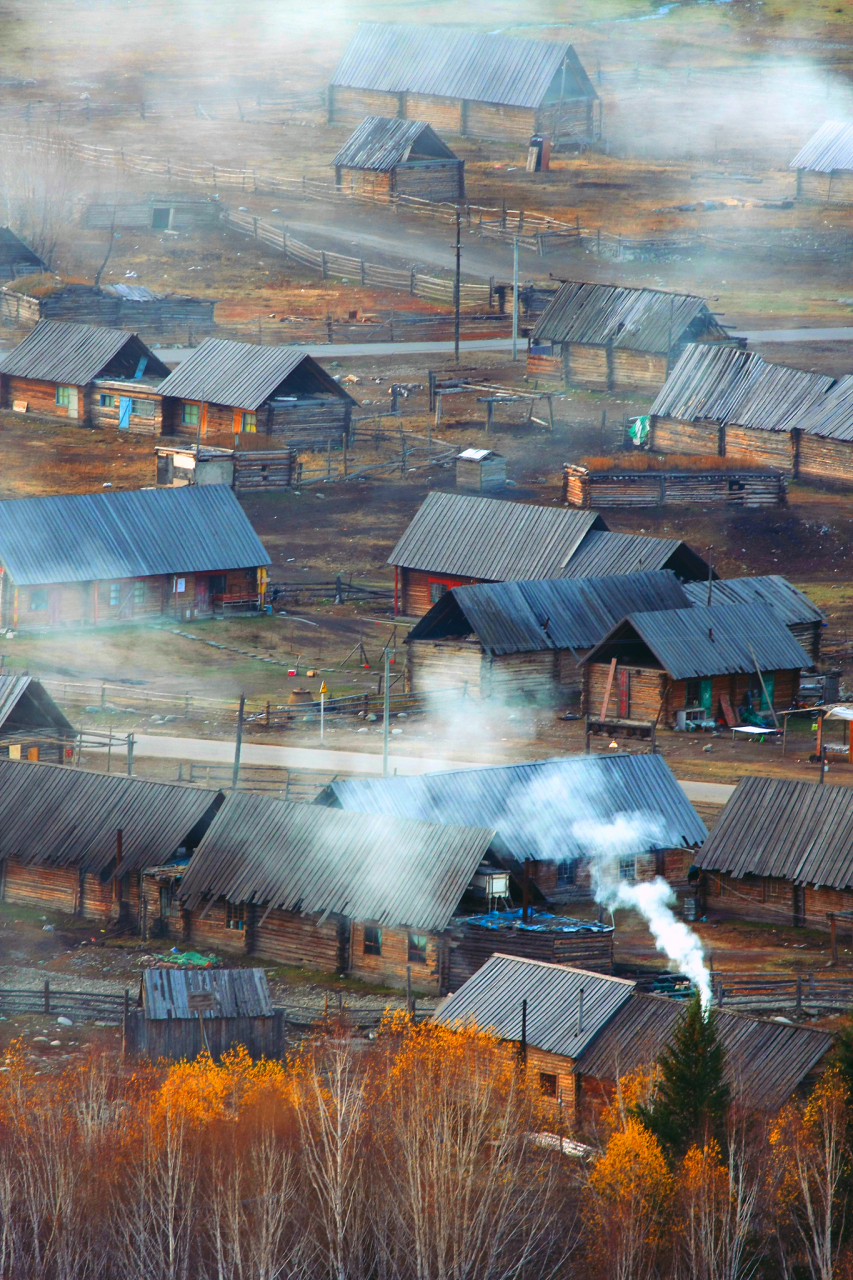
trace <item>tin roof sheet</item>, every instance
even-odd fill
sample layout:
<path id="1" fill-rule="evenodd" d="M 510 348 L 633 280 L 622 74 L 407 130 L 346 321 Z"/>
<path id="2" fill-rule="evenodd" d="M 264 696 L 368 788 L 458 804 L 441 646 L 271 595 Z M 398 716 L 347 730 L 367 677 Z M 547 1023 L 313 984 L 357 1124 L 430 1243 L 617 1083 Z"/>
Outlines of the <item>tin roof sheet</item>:
<path id="1" fill-rule="evenodd" d="M 845 120 L 831 120 L 824 123 L 796 155 L 789 165 L 790 169 L 801 169 L 825 173 L 831 173 L 838 170 L 853 170 L 853 121 Z"/>
<path id="2" fill-rule="evenodd" d="M 723 339 L 728 336 L 700 297 L 658 290 L 574 281 L 564 284 L 537 322 L 532 333 L 533 344 L 544 341 L 602 345 L 667 355 L 674 345 L 708 335 Z"/>
<path id="3" fill-rule="evenodd" d="M 125 348 L 129 364 L 136 365 L 144 356 L 147 372 L 166 377 L 168 369 L 135 334 L 123 330 L 93 325 L 41 319 L 25 339 L 0 360 L 0 372 L 18 377 L 81 386 L 89 385 Z"/>
<path id="4" fill-rule="evenodd" d="M 304 394 L 329 394 L 353 400 L 314 359 L 298 347 L 260 345 L 207 337 L 165 380 L 159 389 L 162 396 L 221 404 L 253 412 L 288 378 L 301 366 L 300 390 Z"/>
<path id="5" fill-rule="evenodd" d="M 224 484 L 160 489 L 14 499 L 0 502 L 0 561 L 16 585 L 56 584 L 257 567 L 271 562 L 231 489 Z"/>
<path id="6" fill-rule="evenodd" d="M 431 492 L 390 554 L 388 562 L 396 566 L 482 579 L 501 580 L 561 576 L 585 535 L 592 529 L 607 529 L 598 512 L 547 507 L 484 497 Z"/>
<path id="7" fill-rule="evenodd" d="M 621 576 L 650 571 L 672 570 L 680 581 L 700 579 L 707 581 L 709 568 L 705 560 L 685 543 L 677 539 L 661 538 L 650 535 L 618 533 L 593 529 L 586 536 L 560 575 L 567 578 Z"/>
<path id="8" fill-rule="evenodd" d="M 712 603 L 759 604 L 769 607 L 786 626 L 823 621 L 824 615 L 808 597 L 780 575 L 763 576 L 716 580 L 712 589 Z M 694 604 L 707 605 L 708 583 L 693 582 L 685 584 L 684 591 Z"/>
<path id="9" fill-rule="evenodd" d="M 129 873 L 154 863 L 167 861 L 201 822 L 209 818 L 222 793 L 188 786 L 147 782 L 114 774 L 97 774 L 63 766 L 0 759 L 0 857 L 16 857 L 26 864 L 51 867 L 76 867 L 93 875 L 111 870 L 115 858 L 117 830 L 122 830 L 122 868 Z"/>
<path id="10" fill-rule="evenodd" d="M 73 727 L 38 680 L 27 676 L 0 676 L 0 731 L 14 732 L 18 727 L 42 728 L 48 731 L 54 731 L 63 736 L 74 734 Z"/>
<path id="11" fill-rule="evenodd" d="M 332 161 L 333 166 L 386 172 L 409 160 L 411 151 L 419 152 L 425 145 L 430 155 L 436 158 L 456 159 L 454 153 L 434 132 L 427 122 L 404 119 L 367 116 L 356 129 Z"/>
<path id="12" fill-rule="evenodd" d="M 501 766 L 482 767 L 405 777 L 340 779 L 330 783 L 318 800 L 350 811 L 385 814 L 403 819 L 461 824 L 484 823 L 498 831 L 496 847 L 520 863 L 527 857 L 560 863 L 597 854 L 600 829 L 626 814 L 640 814 L 645 820 L 637 824 L 636 844 L 624 854 L 642 854 L 653 848 L 691 847 L 703 843 L 708 832 L 661 755 L 614 754 L 601 757 L 581 755 Z"/>
<path id="13" fill-rule="evenodd" d="M 190 1008 L 188 995 L 213 995 L 215 1007 L 202 1013 L 202 1018 L 249 1018 L 274 1016 L 266 974 L 262 968 L 195 970 L 180 970 L 165 968 L 153 968 L 144 970 L 142 980 L 143 1006 L 146 1019 L 154 1020 L 198 1018 L 198 1012 Z"/>
<path id="14" fill-rule="evenodd" d="M 563 96 L 566 101 L 577 98 L 594 99 L 598 96 L 570 44 L 441 26 L 426 26 L 397 23 L 360 23 L 330 81 L 331 85 L 398 93 L 405 92 L 536 109 L 549 96 L 560 97 L 560 80 L 555 95 L 547 93 L 565 65 Z"/>
<path id="15" fill-rule="evenodd" d="M 526 1000 L 526 1039 L 529 1046 L 572 1059 L 576 1059 L 630 998 L 636 987 L 632 981 L 570 967 L 505 955 L 497 952 L 434 1013 L 433 1020 L 449 1027 L 473 1024 L 504 1040 L 520 1042 L 522 1031 L 522 1002 Z"/>
<path id="16" fill-rule="evenodd" d="M 342 812 L 318 806 L 286 802 L 248 793 L 230 793 L 192 860 L 180 892 L 190 910 L 206 896 L 224 896 L 228 901 L 263 903 L 308 914 L 335 913 L 357 920 L 438 932 L 445 927 L 493 839 L 494 831 L 476 827 L 405 821 L 369 813 Z"/>

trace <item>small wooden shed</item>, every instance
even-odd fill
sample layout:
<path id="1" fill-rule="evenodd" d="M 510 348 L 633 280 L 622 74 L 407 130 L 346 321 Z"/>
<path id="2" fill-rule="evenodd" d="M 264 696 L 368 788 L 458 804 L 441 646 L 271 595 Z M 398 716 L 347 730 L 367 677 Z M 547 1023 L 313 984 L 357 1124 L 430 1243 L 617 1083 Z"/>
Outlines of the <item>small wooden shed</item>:
<path id="1" fill-rule="evenodd" d="M 464 161 L 458 158 L 426 122 L 368 116 L 358 127 L 332 161 L 337 190 L 350 195 L 366 194 L 391 201 L 397 195 L 406 195 L 429 201 L 457 201 L 465 198 Z"/>
<path id="2" fill-rule="evenodd" d="M 205 970 L 154 968 L 143 972 L 138 1007 L 127 1012 L 122 1035 L 126 1055 L 152 1060 L 192 1060 L 205 1051 L 215 1058 L 242 1045 L 253 1058 L 280 1058 L 284 1051 L 284 1010 L 273 1008 L 265 972 L 259 968 Z"/>
<path id="3" fill-rule="evenodd" d="M 796 171 L 796 194 L 798 199 L 828 204 L 853 204 L 853 120 L 834 120 L 825 122 L 791 161 L 790 168 Z"/>
<path id="4" fill-rule="evenodd" d="M 492 450 L 486 449 L 468 448 L 456 457 L 456 486 L 458 490 L 479 493 L 500 490 L 506 488 L 506 458 Z"/>
<path id="5" fill-rule="evenodd" d="M 64 763 L 67 751 L 71 751 L 77 733 L 39 681 L 28 676 L 0 675 L 0 757 L 38 761 L 43 754 L 54 756 L 60 764 Z"/>
<path id="6" fill-rule="evenodd" d="M 11 279 L 44 273 L 49 270 L 47 263 L 8 227 L 0 227 L 0 280 Z"/>

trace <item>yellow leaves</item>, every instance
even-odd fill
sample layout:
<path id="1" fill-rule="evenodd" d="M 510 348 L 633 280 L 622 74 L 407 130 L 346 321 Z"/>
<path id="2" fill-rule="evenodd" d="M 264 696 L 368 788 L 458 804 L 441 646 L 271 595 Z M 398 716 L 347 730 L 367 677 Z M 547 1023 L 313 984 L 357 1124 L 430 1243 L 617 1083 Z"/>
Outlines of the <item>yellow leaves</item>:
<path id="1" fill-rule="evenodd" d="M 637 1120 L 629 1119 L 622 1130 L 611 1136 L 604 1154 L 596 1163 L 590 1175 L 589 1185 L 598 1198 L 609 1206 L 614 1207 L 637 1203 L 651 1209 L 665 1204 L 671 1198 L 673 1181 L 657 1139 Z"/>
<path id="2" fill-rule="evenodd" d="M 290 1091 L 288 1075 L 281 1063 L 267 1060 L 253 1061 L 244 1046 L 223 1054 L 219 1063 L 206 1054 L 191 1062 L 183 1062 L 170 1067 L 153 1101 L 153 1119 L 162 1119 L 165 1115 L 180 1116 L 182 1120 L 191 1124 L 204 1125 L 218 1119 L 234 1119 L 243 1111 L 268 1098 L 277 1098 L 280 1102 Z"/>
<path id="3" fill-rule="evenodd" d="M 603 1111 L 601 1117 L 601 1123 L 607 1136 L 624 1129 L 627 1122 L 633 1111 L 639 1106 L 650 1106 L 653 1100 L 659 1075 L 659 1068 L 654 1065 L 639 1067 L 634 1071 L 619 1078 L 615 1093 Z"/>

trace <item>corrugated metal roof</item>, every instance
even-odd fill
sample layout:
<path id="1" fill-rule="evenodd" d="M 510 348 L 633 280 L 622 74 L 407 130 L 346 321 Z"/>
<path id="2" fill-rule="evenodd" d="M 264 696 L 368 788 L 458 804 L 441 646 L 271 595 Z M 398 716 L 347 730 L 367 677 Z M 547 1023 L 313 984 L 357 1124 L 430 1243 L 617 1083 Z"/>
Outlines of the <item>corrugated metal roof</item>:
<path id="1" fill-rule="evenodd" d="M 300 394 L 330 394 L 346 399 L 353 400 L 313 358 L 297 347 L 259 345 L 207 337 L 165 380 L 158 389 L 162 396 L 221 404 L 253 412 L 301 365 Z"/>
<path id="2" fill-rule="evenodd" d="M 119 283 L 117 284 L 108 284 L 101 287 L 103 292 L 132 301 L 156 301 L 168 296 L 162 293 L 156 293 L 144 286 Z"/>
<path id="3" fill-rule="evenodd" d="M 181 886 L 181 895 L 190 909 L 198 906 L 203 896 L 223 897 L 232 902 L 253 902 L 308 914 L 335 913 L 357 920 L 437 932 L 444 929 L 492 841 L 495 832 L 478 827 L 437 825 L 282 801 L 248 793 L 230 794 L 191 861 Z"/>
<path id="4" fill-rule="evenodd" d="M 790 169 L 800 169 L 828 173 L 838 170 L 853 170 L 853 121 L 826 121 L 797 154 L 790 164 Z"/>
<path id="5" fill-rule="evenodd" d="M 788 422 L 789 429 L 797 428 L 804 433 L 846 442 L 853 441 L 853 375 L 845 375 L 821 397 L 797 408 L 792 414 Z"/>
<path id="6" fill-rule="evenodd" d="M 14 731 L 19 726 L 34 727 L 57 732 L 63 736 L 75 734 L 73 727 L 38 680 L 27 676 L 0 676 L 0 730 Z"/>
<path id="7" fill-rule="evenodd" d="M 717 1031 L 725 1051 L 725 1077 L 735 1099 L 765 1111 L 777 1111 L 833 1046 L 833 1034 L 823 1030 L 763 1020 L 722 1010 L 715 1012 Z M 670 1042 L 685 1008 L 683 1004 L 666 996 L 635 993 L 624 1002 L 576 1063 L 577 1073 L 591 1079 L 611 1081 L 654 1063 L 666 1044 Z"/>
<path id="8" fill-rule="evenodd" d="M 691 609 L 629 614 L 581 661 L 602 662 L 619 653 L 623 662 L 642 666 L 642 661 L 629 655 L 640 650 L 636 637 L 648 648 L 671 678 L 678 680 L 730 673 L 755 673 L 756 661 L 762 671 L 801 669 L 811 665 L 811 659 L 793 637 L 787 627 L 770 608 L 763 605 L 722 604 L 709 607 L 694 605 Z"/>
<path id="9" fill-rule="evenodd" d="M 543 102 L 555 77 L 565 65 L 564 99 L 596 99 L 596 93 L 570 44 L 439 26 L 399 24 L 360 23 L 329 83 L 333 85 L 397 93 L 405 92 L 536 109 Z"/>
<path id="10" fill-rule="evenodd" d="M 401 567 L 483 579 L 500 580 L 561 576 L 585 535 L 592 529 L 607 529 L 598 512 L 548 507 L 477 496 L 431 492 L 389 556 L 388 563 Z"/>
<path id="11" fill-rule="evenodd" d="M 142 989 L 145 1018 L 152 1020 L 164 1020 L 170 1017 L 180 1019 L 198 1018 L 198 1011 L 190 1009 L 187 997 L 191 995 L 206 994 L 214 995 L 217 1007 L 202 1012 L 203 1018 L 270 1017 L 274 1015 L 265 970 L 258 968 L 219 970 L 183 970 L 154 968 L 143 971 Z"/>
<path id="12" fill-rule="evenodd" d="M 731 346 L 699 344 L 688 346 L 681 355 L 650 410 L 653 416 L 691 421 L 703 420 L 761 430 L 784 431 L 797 424 L 794 418 L 822 400 L 835 381 L 830 377 L 766 362 L 759 355 Z"/>
<path id="13" fill-rule="evenodd" d="M 708 566 L 705 560 L 682 541 L 668 538 L 591 530 L 586 536 L 559 576 L 569 578 L 621 576 L 649 571 L 671 570 L 682 581 L 708 578 Z"/>
<path id="14" fill-rule="evenodd" d="M 796 883 L 822 885 L 837 889 L 853 887 L 853 788 L 782 779 L 750 777 L 740 779 L 697 863 L 707 869 L 731 873 L 736 879 L 748 875 L 781 877 Z"/>
<path id="15" fill-rule="evenodd" d="M 461 824 L 484 823 L 497 830 L 498 849 L 520 863 L 527 857 L 560 863 L 591 856 L 599 850 L 594 829 L 610 824 L 621 814 L 642 814 L 649 820 L 638 825 L 637 846 L 624 852 L 642 854 L 653 848 L 691 847 L 703 843 L 708 833 L 662 756 L 619 754 L 604 756 L 579 756 L 393 778 L 356 778 L 335 780 L 321 794 L 319 804 L 334 804 L 350 812 L 378 813 L 403 819 Z"/>
<path id="16" fill-rule="evenodd" d="M 134 333 L 113 328 L 42 319 L 27 337 L 0 361 L 0 373 L 19 377 L 82 386 L 92 382 L 126 347 L 130 364 L 137 365 L 142 356 L 146 358 L 146 373 L 165 377 L 169 370 Z"/>
<path id="17" fill-rule="evenodd" d="M 808 597 L 780 575 L 763 576 L 716 580 L 712 589 L 712 603 L 752 604 L 756 603 L 768 606 L 786 626 L 823 621 L 824 615 Z M 685 594 L 697 605 L 707 605 L 708 583 L 693 582 L 684 585 Z"/>
<path id="18" fill-rule="evenodd" d="M 564 284 L 537 322 L 532 334 L 532 341 L 591 344 L 666 354 L 677 344 L 710 334 L 722 340 L 728 335 L 714 317 L 701 297 L 657 290 L 571 281 Z"/>
<path id="19" fill-rule="evenodd" d="M 387 171 L 409 160 L 412 148 L 418 153 L 426 142 L 430 157 L 456 159 L 454 153 L 434 132 L 427 122 L 395 118 L 367 116 L 353 133 L 331 163 L 335 166 L 367 170 Z"/>
<path id="20" fill-rule="evenodd" d="M 230 488 L 224 484 L 161 489 L 15 499 L 0 502 L 0 560 L 17 586 L 141 577 L 171 573 L 210 572 L 267 565 L 271 561 Z"/>
<path id="21" fill-rule="evenodd" d="M 526 1037 L 528 1046 L 572 1059 L 576 1059 L 631 997 L 635 989 L 634 982 L 570 967 L 496 953 L 436 1011 L 433 1020 L 449 1027 L 471 1024 L 490 1031 L 502 1040 L 520 1041 L 522 1030 L 522 1001 L 527 1000 Z"/>
<path id="22" fill-rule="evenodd" d="M 4 760 L 0 759 L 0 856 L 40 866 L 75 867 L 95 875 L 109 870 L 116 856 L 116 831 L 122 829 L 122 868 L 128 873 L 169 859 L 221 799 L 221 793 L 188 786 L 147 782 L 123 776 L 92 773 L 66 766 Z"/>
<path id="23" fill-rule="evenodd" d="M 630 609 L 645 611 L 689 607 L 690 600 L 672 572 L 654 572 L 616 577 L 532 580 L 459 587 L 447 592 L 406 636 L 407 641 L 473 633 L 485 651 L 495 654 L 592 647 Z"/>

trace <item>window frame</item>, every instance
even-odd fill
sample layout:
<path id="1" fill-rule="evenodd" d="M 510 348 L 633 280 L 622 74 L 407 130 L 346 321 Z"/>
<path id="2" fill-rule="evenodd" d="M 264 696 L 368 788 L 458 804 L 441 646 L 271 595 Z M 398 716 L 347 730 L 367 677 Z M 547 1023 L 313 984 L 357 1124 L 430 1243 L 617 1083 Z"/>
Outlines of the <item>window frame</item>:
<path id="1" fill-rule="evenodd" d="M 72 389 L 69 385 L 57 384 L 55 390 L 55 403 L 57 407 L 61 407 L 70 408 L 71 400 L 71 393 Z"/>
<path id="2" fill-rule="evenodd" d="M 134 606 L 144 606 L 145 602 L 146 592 L 145 588 L 146 584 L 144 579 L 134 580 L 133 587 L 133 600 Z"/>
<path id="3" fill-rule="evenodd" d="M 200 414 L 201 404 L 183 401 L 181 407 L 181 425 L 198 426 L 200 421 Z"/>
<path id="4" fill-rule="evenodd" d="M 363 955 L 382 956 L 382 930 L 381 926 L 364 925 L 363 930 Z"/>
<path id="5" fill-rule="evenodd" d="M 156 402 L 150 398 L 131 397 L 131 416 L 141 417 L 148 419 L 152 419 L 156 418 Z"/>
<path id="6" fill-rule="evenodd" d="M 429 935 L 410 932 L 408 934 L 408 964 L 427 964 L 427 949 L 429 941 Z"/>
<path id="7" fill-rule="evenodd" d="M 636 855 L 628 855 L 626 856 L 620 856 L 618 860 L 618 879 L 627 883 L 632 883 L 636 882 Z"/>
<path id="8" fill-rule="evenodd" d="M 243 411 L 241 417 L 241 432 L 248 433 L 257 433 L 257 412 Z"/>
<path id="9" fill-rule="evenodd" d="M 245 902 L 235 903 L 226 900 L 226 919 L 225 926 L 228 930 L 241 932 L 245 930 Z"/>
<path id="10" fill-rule="evenodd" d="M 121 584 L 118 582 L 111 582 L 109 585 L 109 608 L 119 608 L 121 603 Z"/>
<path id="11" fill-rule="evenodd" d="M 36 588 L 31 590 L 30 597 L 29 611 L 34 612 L 40 612 L 47 611 L 48 607 L 48 593 L 46 588 Z"/>
<path id="12" fill-rule="evenodd" d="M 111 393 L 100 393 L 99 399 L 100 407 L 103 408 L 117 408 L 117 399 L 115 395 Z"/>
<path id="13" fill-rule="evenodd" d="M 555 1073 L 539 1071 L 539 1090 L 541 1095 L 547 1098 L 556 1100 L 558 1096 L 558 1075 Z"/>

